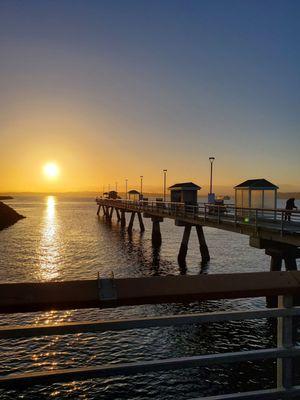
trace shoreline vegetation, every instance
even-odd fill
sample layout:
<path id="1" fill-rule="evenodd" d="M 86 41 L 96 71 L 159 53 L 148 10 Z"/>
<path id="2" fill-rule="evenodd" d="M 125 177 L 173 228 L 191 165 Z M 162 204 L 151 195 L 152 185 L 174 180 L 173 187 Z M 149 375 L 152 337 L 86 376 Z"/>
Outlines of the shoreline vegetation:
<path id="1" fill-rule="evenodd" d="M 21 215 L 12 208 L 6 204 L 2 202 L 0 202 L 0 230 L 2 230 L 9 227 L 14 224 L 20 220 L 26 218 L 22 215 Z"/>

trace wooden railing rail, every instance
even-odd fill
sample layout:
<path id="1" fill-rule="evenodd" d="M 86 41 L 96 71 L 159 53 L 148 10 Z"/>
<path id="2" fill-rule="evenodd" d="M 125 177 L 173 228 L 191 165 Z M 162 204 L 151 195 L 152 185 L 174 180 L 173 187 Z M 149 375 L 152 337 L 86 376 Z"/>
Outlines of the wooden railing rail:
<path id="1" fill-rule="evenodd" d="M 277 347 L 264 349 L 166 359 L 115 364 L 87 366 L 79 368 L 61 369 L 50 371 L 10 374 L 0 376 L 0 388 L 14 388 L 56 382 L 65 382 L 120 375 L 127 375 L 175 369 L 198 367 L 204 365 L 224 364 L 258 360 L 277 359 L 277 388 L 222 396 L 216 396 L 205 398 L 210 400 L 227 399 L 289 399 L 300 395 L 300 387 L 293 384 L 293 360 L 300 355 L 300 348 L 297 344 L 294 335 L 294 317 L 300 316 L 300 307 L 294 307 L 293 301 L 300 293 L 300 271 L 287 272 L 224 274 L 196 276 L 173 276 L 142 278 L 100 279 L 82 281 L 0 284 L 0 312 L 5 313 L 57 309 L 67 309 L 89 307 L 113 307 L 140 304 L 155 304 L 169 302 L 187 302 L 205 300 L 265 296 L 279 296 L 279 307 L 274 309 L 260 309 L 191 314 L 109 321 L 90 321 L 61 323 L 53 325 L 1 326 L 0 339 L 71 334 L 82 332 L 92 332 L 115 331 L 197 323 L 206 323 L 236 320 L 267 318 L 278 318 Z"/>

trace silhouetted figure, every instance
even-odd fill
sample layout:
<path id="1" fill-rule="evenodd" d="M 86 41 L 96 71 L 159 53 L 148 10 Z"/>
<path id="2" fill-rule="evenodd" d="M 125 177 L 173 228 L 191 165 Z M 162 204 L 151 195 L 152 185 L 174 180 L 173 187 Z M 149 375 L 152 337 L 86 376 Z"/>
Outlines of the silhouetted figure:
<path id="1" fill-rule="evenodd" d="M 290 210 L 297 209 L 297 206 L 295 204 L 295 198 L 289 198 L 286 203 L 286 207 L 285 208 L 286 210 Z M 285 211 L 285 220 L 290 221 L 291 221 L 291 211 L 287 211 L 286 213 Z"/>

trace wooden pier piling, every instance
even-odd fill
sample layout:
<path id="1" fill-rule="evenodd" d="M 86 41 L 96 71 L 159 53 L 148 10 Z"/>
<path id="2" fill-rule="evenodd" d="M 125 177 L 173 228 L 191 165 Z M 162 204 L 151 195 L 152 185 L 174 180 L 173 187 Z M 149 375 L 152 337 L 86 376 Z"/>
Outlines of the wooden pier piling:
<path id="1" fill-rule="evenodd" d="M 133 228 L 133 225 L 135 217 L 136 212 L 132 212 L 131 215 L 130 221 L 127 230 L 128 228 L 128 232 L 131 233 Z"/>
<path id="2" fill-rule="evenodd" d="M 116 213 L 118 222 L 121 220 L 119 209 L 115 208 Z"/>
<path id="3" fill-rule="evenodd" d="M 151 218 L 152 222 L 152 245 L 155 247 L 160 247 L 162 243 L 162 239 L 160 227 L 160 222 L 163 220 L 160 218 Z"/>
<path id="4" fill-rule="evenodd" d="M 178 263 L 180 264 L 185 263 L 188 247 L 189 237 L 190 239 L 191 228 L 192 226 L 187 224 L 184 228 L 184 231 L 182 239 L 178 256 Z"/>
<path id="5" fill-rule="evenodd" d="M 200 254 L 201 254 L 202 262 L 203 265 L 208 264 L 206 263 L 210 261 L 210 256 L 204 233 L 203 228 L 201 225 L 196 225 L 196 229 L 199 242 Z"/>
<path id="6" fill-rule="evenodd" d="M 122 228 L 126 227 L 126 220 L 125 211 L 121 210 L 121 226 Z"/>
<path id="7" fill-rule="evenodd" d="M 137 213 L 139 221 L 140 228 L 141 232 L 144 232 L 145 231 L 145 227 L 144 225 L 142 216 L 140 212 L 138 213 Z"/>

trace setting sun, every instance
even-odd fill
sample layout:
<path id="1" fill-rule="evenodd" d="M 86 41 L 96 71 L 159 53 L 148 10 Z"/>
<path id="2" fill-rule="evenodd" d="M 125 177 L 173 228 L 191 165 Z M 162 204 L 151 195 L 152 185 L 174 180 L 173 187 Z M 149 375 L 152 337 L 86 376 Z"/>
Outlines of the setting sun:
<path id="1" fill-rule="evenodd" d="M 54 178 L 58 177 L 60 171 L 58 165 L 55 163 L 52 162 L 50 163 L 45 164 L 43 168 L 43 172 L 46 177 L 50 179 L 54 179 Z"/>

